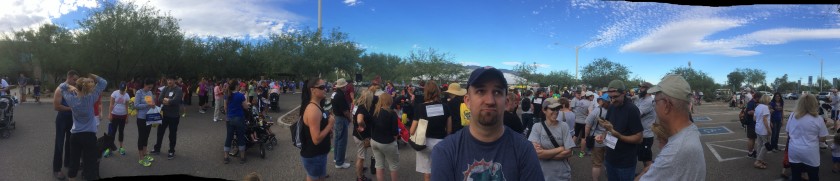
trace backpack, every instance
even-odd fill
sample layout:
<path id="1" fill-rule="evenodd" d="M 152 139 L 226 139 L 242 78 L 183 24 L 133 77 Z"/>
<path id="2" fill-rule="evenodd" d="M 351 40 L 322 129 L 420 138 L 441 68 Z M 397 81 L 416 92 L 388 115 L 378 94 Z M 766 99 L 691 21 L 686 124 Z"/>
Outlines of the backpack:
<path id="1" fill-rule="evenodd" d="M 522 99 L 521 104 L 522 105 L 520 105 L 523 111 L 527 111 L 530 110 L 531 106 L 532 105 L 530 100 L 528 99 Z"/>
<path id="2" fill-rule="evenodd" d="M 299 118 L 298 120 L 289 127 L 290 128 L 291 136 L 291 140 L 293 144 L 293 146 L 299 149 L 303 148 L 302 147 L 302 144 L 300 134 L 302 128 L 301 124 L 303 124 L 302 122 L 302 118 Z"/>

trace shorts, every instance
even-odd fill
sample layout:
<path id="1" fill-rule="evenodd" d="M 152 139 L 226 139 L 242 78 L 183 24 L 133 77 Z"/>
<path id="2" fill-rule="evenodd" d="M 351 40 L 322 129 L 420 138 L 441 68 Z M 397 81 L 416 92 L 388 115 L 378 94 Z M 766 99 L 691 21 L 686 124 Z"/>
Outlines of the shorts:
<path id="1" fill-rule="evenodd" d="M 840 157 L 832 157 L 832 162 L 836 164 L 836 163 L 840 163 Z"/>
<path id="2" fill-rule="evenodd" d="M 442 139 L 428 138 L 427 137 L 426 142 L 427 148 L 420 151 L 416 151 L 416 171 L 420 173 L 429 174 L 431 173 L 431 155 L 432 151 L 437 144 L 442 141 Z"/>
<path id="3" fill-rule="evenodd" d="M 326 176 L 326 169 L 327 155 L 329 154 L 325 154 L 321 155 L 315 156 L 311 158 L 300 157 L 303 163 L 304 169 L 306 170 L 307 174 L 310 178 L 316 179 L 321 178 Z"/>
<path id="4" fill-rule="evenodd" d="M 595 146 L 597 147 L 593 147 L 592 152 L 592 164 L 594 168 L 601 168 L 603 165 L 605 155 L 606 147 L 599 147 Z"/>
<path id="5" fill-rule="evenodd" d="M 575 123 L 574 128 L 574 132 L 578 139 L 579 138 L 584 138 L 584 134 L 585 124 L 577 123 Z"/>
<path id="6" fill-rule="evenodd" d="M 748 124 L 747 127 L 747 138 L 752 139 L 756 139 L 757 137 L 757 135 L 755 131 L 755 124 Z"/>
<path id="7" fill-rule="evenodd" d="M 652 149 L 653 139 L 652 137 L 650 138 L 643 138 L 642 143 L 643 144 L 638 145 L 639 147 L 637 154 L 638 160 L 644 162 L 648 161 L 652 161 Z"/>
<path id="8" fill-rule="evenodd" d="M 363 159 L 367 158 L 367 152 L 368 148 L 365 148 L 364 145 L 364 141 L 362 140 L 360 140 L 354 136 L 352 136 L 357 148 L 356 154 L 358 159 Z M 370 139 L 369 137 L 368 140 Z"/>

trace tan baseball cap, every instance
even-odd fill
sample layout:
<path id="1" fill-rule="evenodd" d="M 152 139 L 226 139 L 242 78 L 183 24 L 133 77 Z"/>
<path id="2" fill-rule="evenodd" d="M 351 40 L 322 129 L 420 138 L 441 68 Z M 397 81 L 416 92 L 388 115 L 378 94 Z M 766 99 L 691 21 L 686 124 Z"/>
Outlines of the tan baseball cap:
<path id="1" fill-rule="evenodd" d="M 662 92 L 667 95 L 674 98 L 690 102 L 691 92 L 691 88 L 687 81 L 681 76 L 676 74 L 669 74 L 664 77 L 657 85 L 648 90 L 648 93 L 653 94 L 658 92 Z"/>

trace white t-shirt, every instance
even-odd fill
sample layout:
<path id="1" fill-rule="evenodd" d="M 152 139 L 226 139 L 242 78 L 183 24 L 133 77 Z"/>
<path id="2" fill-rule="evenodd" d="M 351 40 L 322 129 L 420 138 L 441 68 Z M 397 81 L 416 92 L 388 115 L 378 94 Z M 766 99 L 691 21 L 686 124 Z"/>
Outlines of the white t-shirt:
<path id="1" fill-rule="evenodd" d="M 770 112 L 768 106 L 764 104 L 760 104 L 755 108 L 754 117 L 755 122 L 756 120 L 755 129 L 755 133 L 759 135 L 769 135 L 768 130 L 765 129 L 763 118 L 767 118 L 767 122 L 769 123 L 770 121 L 770 117 L 769 119 Z"/>
<path id="2" fill-rule="evenodd" d="M 116 115 L 126 115 L 127 113 L 126 104 L 129 100 L 130 98 L 127 92 L 121 95 L 119 90 L 115 90 L 111 95 L 111 98 L 113 98 L 115 107 L 114 107 L 112 112 L 111 113 L 111 114 Z"/>
<path id="3" fill-rule="evenodd" d="M 819 142 L 819 137 L 828 136 L 828 131 L 822 117 L 816 116 L 806 115 L 798 119 L 795 117 L 795 113 L 792 113 L 787 124 L 786 130 L 790 139 L 788 150 L 789 161 L 792 163 L 802 163 L 814 167 L 818 167 L 820 164 Z"/>

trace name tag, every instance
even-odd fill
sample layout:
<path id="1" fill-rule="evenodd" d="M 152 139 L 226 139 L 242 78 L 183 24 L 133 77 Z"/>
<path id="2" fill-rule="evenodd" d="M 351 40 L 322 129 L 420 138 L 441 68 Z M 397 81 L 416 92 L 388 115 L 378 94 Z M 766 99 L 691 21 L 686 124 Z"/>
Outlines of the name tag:
<path id="1" fill-rule="evenodd" d="M 444 115 L 444 110 L 442 105 L 440 104 L 436 104 L 434 105 L 430 105 L 426 106 L 426 110 L 428 118 L 429 117 L 433 117 L 440 116 Z"/>

